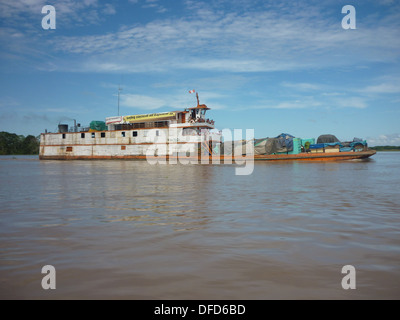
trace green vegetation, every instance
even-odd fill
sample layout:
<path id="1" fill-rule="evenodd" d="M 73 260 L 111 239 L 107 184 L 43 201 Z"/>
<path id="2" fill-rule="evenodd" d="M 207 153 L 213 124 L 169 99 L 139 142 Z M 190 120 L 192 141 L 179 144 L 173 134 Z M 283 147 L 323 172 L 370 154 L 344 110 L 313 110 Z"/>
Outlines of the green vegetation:
<path id="1" fill-rule="evenodd" d="M 39 137 L 35 137 L 31 135 L 26 136 L 13 134 L 13 133 L 4 132 L 0 132 L 0 155 L 30 155 L 39 153 Z"/>
<path id="2" fill-rule="evenodd" d="M 371 147 L 369 148 L 377 151 L 400 151 L 400 146 L 377 146 L 375 147 Z"/>

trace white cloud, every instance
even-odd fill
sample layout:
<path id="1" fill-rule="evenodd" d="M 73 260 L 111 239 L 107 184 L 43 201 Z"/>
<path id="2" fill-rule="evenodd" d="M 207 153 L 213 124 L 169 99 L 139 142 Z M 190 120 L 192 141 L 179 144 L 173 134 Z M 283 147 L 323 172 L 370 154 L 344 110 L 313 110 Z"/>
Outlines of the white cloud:
<path id="1" fill-rule="evenodd" d="M 321 90 L 321 85 L 318 85 L 310 83 L 296 83 L 284 82 L 283 81 L 282 86 L 298 90 L 303 91 L 312 91 Z"/>
<path id="2" fill-rule="evenodd" d="M 107 70 L 111 72 L 123 70 L 129 73 L 178 69 L 237 72 L 266 72 L 288 70 L 301 70 L 357 64 L 374 61 L 394 61 L 399 57 L 400 39 L 396 26 L 376 23 L 353 32 L 347 32 L 337 27 L 337 21 L 327 18 L 321 10 L 305 4 L 302 11 L 286 9 L 281 12 L 276 9 L 260 11 L 236 12 L 224 12 L 210 6 L 200 4 L 191 9 L 191 14 L 182 18 L 154 20 L 146 24 L 136 24 L 132 26 L 126 26 L 113 33 L 86 36 L 60 37 L 51 41 L 50 46 L 54 46 L 59 54 L 72 53 L 76 56 L 72 64 L 72 70 L 82 69 L 86 71 Z M 299 86 L 304 90 L 313 89 L 313 85 L 304 83 Z M 114 67 L 102 69 L 102 64 L 113 61 Z"/>
<path id="3" fill-rule="evenodd" d="M 132 90 L 130 87 L 125 87 L 120 99 L 120 103 L 121 107 L 134 108 L 134 109 L 151 110 L 161 109 L 178 110 L 189 107 L 195 107 L 197 103 L 196 96 L 185 90 L 180 90 L 182 91 L 168 93 L 161 96 L 156 91 L 154 95 L 144 94 L 123 93 Z M 199 95 L 200 104 L 205 104 L 214 110 L 224 109 L 227 107 L 224 103 L 226 96 L 219 93 L 206 91 L 202 91 Z M 109 84 L 105 86 L 116 88 L 117 86 Z"/>
<path id="4" fill-rule="evenodd" d="M 367 93 L 400 93 L 400 83 L 381 83 L 383 84 L 369 86 L 359 91 L 361 91 Z"/>
<path id="5" fill-rule="evenodd" d="M 324 92 L 320 95 L 324 96 L 329 97 L 341 96 L 346 95 L 342 92 L 337 92 L 331 91 L 333 92 Z"/>
<path id="6" fill-rule="evenodd" d="M 245 107 L 248 109 L 303 109 L 319 107 L 323 106 L 324 105 L 320 102 L 315 100 L 316 99 L 306 97 L 301 99 L 285 101 L 273 102 L 267 101 L 261 102 L 256 105 Z M 236 110 L 240 110 L 242 109 L 238 109 Z"/>
<path id="7" fill-rule="evenodd" d="M 274 105 L 266 106 L 265 108 L 284 109 L 302 109 L 310 107 L 308 104 L 303 103 L 299 101 L 292 101 L 290 102 L 282 102 Z"/>
<path id="8" fill-rule="evenodd" d="M 114 6 L 110 4 L 105 4 L 104 6 L 103 13 L 110 15 L 112 15 L 116 14 L 116 10 Z"/>
<path id="9" fill-rule="evenodd" d="M 385 135 L 383 134 L 376 137 L 368 137 L 367 140 L 369 145 L 372 146 L 383 146 L 387 145 L 396 146 L 400 146 L 400 133 L 397 133 L 393 134 L 387 134 Z"/>
<path id="10" fill-rule="evenodd" d="M 165 104 L 165 100 L 148 96 L 143 95 L 131 94 L 123 94 L 121 97 L 121 106 L 133 108 L 152 110 L 161 108 L 166 105 Z"/>
<path id="11" fill-rule="evenodd" d="M 130 3 L 135 4 L 141 4 L 141 7 L 145 9 L 154 9 L 159 13 L 163 13 L 168 11 L 165 7 L 160 4 L 160 1 L 156 0 L 141 0 L 143 1 L 135 0 L 129 0 Z"/>
<path id="12" fill-rule="evenodd" d="M 42 7 L 49 4 L 53 5 L 56 11 L 57 24 L 57 28 L 72 28 L 78 26 L 83 26 L 93 24 L 97 24 L 105 19 L 101 17 L 104 14 L 111 15 L 116 13 L 115 7 L 111 4 L 104 4 L 98 3 L 98 0 L 60 0 L 50 3 L 45 0 L 0 0 L 0 19 L 1 17 L 5 26 L 12 27 L 23 27 L 25 32 L 27 27 L 34 30 L 33 24 L 29 21 L 39 21 L 39 26 L 42 17 L 44 16 L 41 12 Z"/>
<path id="13" fill-rule="evenodd" d="M 0 17 L 4 19 L 8 18 L 12 18 L 16 19 L 22 13 L 34 13 L 41 14 L 41 8 L 46 4 L 44 0 L 21 0 L 17 1 L 13 0 L 2 0 L 0 3 Z"/>
<path id="14" fill-rule="evenodd" d="M 9 109 L 11 107 L 19 106 L 20 104 L 19 100 L 18 102 L 14 97 L 10 97 L 9 96 L 5 97 L 1 97 L 0 100 L 0 108 Z"/>
<path id="15" fill-rule="evenodd" d="M 280 99 L 279 96 L 275 99 L 277 101 L 260 101 L 256 103 L 249 106 L 235 108 L 235 110 L 240 111 L 247 109 L 315 109 L 315 108 L 328 110 L 329 109 L 348 108 L 363 109 L 368 107 L 367 103 L 364 98 L 350 96 L 346 97 L 338 97 L 336 94 L 331 96 L 299 96 L 296 98 L 290 100 Z"/>
<path id="16" fill-rule="evenodd" d="M 123 26 L 119 31 L 86 35 L 83 28 L 80 36 L 62 36 L 43 38 L 43 34 L 25 36 L 15 27 L 14 32 L 2 37 L 6 49 L 2 56 L 13 53 L 22 56 L 34 47 L 44 55 L 57 56 L 56 68 L 51 70 L 74 72 L 130 73 L 167 71 L 176 70 L 197 70 L 211 72 L 259 73 L 263 72 L 311 70 L 381 61 L 385 62 L 398 61 L 400 49 L 399 23 L 395 21 L 399 14 L 394 11 L 381 20 L 364 25 L 353 32 L 346 32 L 339 27 L 340 23 L 325 13 L 324 6 L 306 2 L 292 3 L 257 2 L 249 4 L 245 1 L 234 0 L 230 2 L 222 1 L 205 3 L 200 1 L 186 1 L 185 14 L 180 17 L 155 19 L 149 22 Z M 63 23 L 68 28 L 90 24 L 99 24 L 105 16 L 100 13 L 116 14 L 113 4 L 103 4 L 95 0 L 80 1 L 74 0 L 61 0 L 56 3 L 57 15 L 57 27 Z M 37 11 L 46 2 L 42 0 L 26 0 L 22 1 L 4 0 L 0 2 L 0 15 L 13 25 L 23 22 L 25 12 L 37 17 Z M 287 82 L 282 85 L 304 91 L 319 90 L 319 85 L 305 82 L 297 84 Z M 157 6 L 161 10 L 160 1 L 131 1 L 133 4 Z M 387 87 L 369 88 L 376 91 L 395 90 Z M 34 65 L 42 69 L 39 58 Z M 252 5 L 259 5 L 261 10 L 255 10 Z M 42 64 L 47 64 L 48 57 L 42 59 Z M 36 40 L 41 46 L 31 45 Z M 25 46 L 16 44 L 25 42 Z"/>
<path id="17" fill-rule="evenodd" d="M 363 98 L 355 97 L 349 97 L 345 98 L 341 98 L 333 99 L 334 106 L 344 108 L 352 108 L 363 109 L 367 107 L 367 103 L 366 102 Z"/>

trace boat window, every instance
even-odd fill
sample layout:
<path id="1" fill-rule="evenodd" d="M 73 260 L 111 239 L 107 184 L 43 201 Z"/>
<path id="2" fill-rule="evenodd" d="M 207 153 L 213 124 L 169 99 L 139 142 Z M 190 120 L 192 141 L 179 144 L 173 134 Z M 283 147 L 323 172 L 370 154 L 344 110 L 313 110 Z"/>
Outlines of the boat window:
<path id="1" fill-rule="evenodd" d="M 66 152 L 72 152 L 73 151 L 73 147 L 67 147 L 66 150 Z"/>
<path id="2" fill-rule="evenodd" d="M 95 138 L 95 133 L 93 131 L 92 136 L 92 138 Z"/>
<path id="3" fill-rule="evenodd" d="M 85 138 L 85 133 L 81 133 L 81 138 Z"/>
<path id="4" fill-rule="evenodd" d="M 159 136 L 159 130 L 156 130 L 156 136 Z"/>
<path id="5" fill-rule="evenodd" d="M 66 139 L 66 134 L 62 134 L 62 139 Z"/>
<path id="6" fill-rule="evenodd" d="M 132 134 L 133 137 L 137 137 L 138 136 L 138 132 L 137 131 L 133 131 Z"/>
<path id="7" fill-rule="evenodd" d="M 125 132 L 121 132 L 122 137 L 125 137 Z"/>
<path id="8" fill-rule="evenodd" d="M 106 135 L 105 132 L 102 132 L 101 134 L 101 138 L 105 138 Z"/>

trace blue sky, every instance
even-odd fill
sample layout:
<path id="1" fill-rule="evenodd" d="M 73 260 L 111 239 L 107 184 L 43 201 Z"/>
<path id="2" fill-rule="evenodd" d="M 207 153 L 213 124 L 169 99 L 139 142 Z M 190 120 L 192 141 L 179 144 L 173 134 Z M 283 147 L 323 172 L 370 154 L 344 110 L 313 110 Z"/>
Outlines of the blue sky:
<path id="1" fill-rule="evenodd" d="M 112 1 L 88 0 L 79 1 L 71 0 L 50 1 L 44 0 L 1 0 L 0 5 L 0 130 L 24 135 L 56 130 L 59 122 L 72 123 L 72 118 L 83 124 L 117 114 L 117 98 L 118 86 L 122 86 L 120 109 L 123 115 L 179 110 L 196 105 L 195 96 L 188 93 L 192 88 L 199 92 L 201 102 L 210 106 L 209 117 L 214 119 L 218 128 L 254 128 L 256 137 L 272 137 L 284 132 L 303 138 L 315 137 L 327 133 L 335 134 L 341 141 L 357 137 L 367 139 L 371 145 L 400 144 L 400 2 L 387 0 L 339 1 L 268 1 L 234 0 L 204 1 L 182 0 L 134 0 Z M 41 23 L 44 16 L 41 12 L 43 5 L 53 5 L 56 10 L 56 30 L 43 30 Z M 342 7 L 349 4 L 356 8 L 356 30 L 342 29 Z"/>

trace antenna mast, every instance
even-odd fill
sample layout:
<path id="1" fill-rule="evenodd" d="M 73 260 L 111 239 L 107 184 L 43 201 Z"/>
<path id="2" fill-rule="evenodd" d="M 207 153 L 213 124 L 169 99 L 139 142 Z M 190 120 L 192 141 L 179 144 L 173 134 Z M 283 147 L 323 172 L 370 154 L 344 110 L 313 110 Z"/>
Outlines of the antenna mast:
<path id="1" fill-rule="evenodd" d="M 122 90 L 122 89 L 119 85 L 118 88 L 118 117 L 120 114 L 120 93 Z"/>

